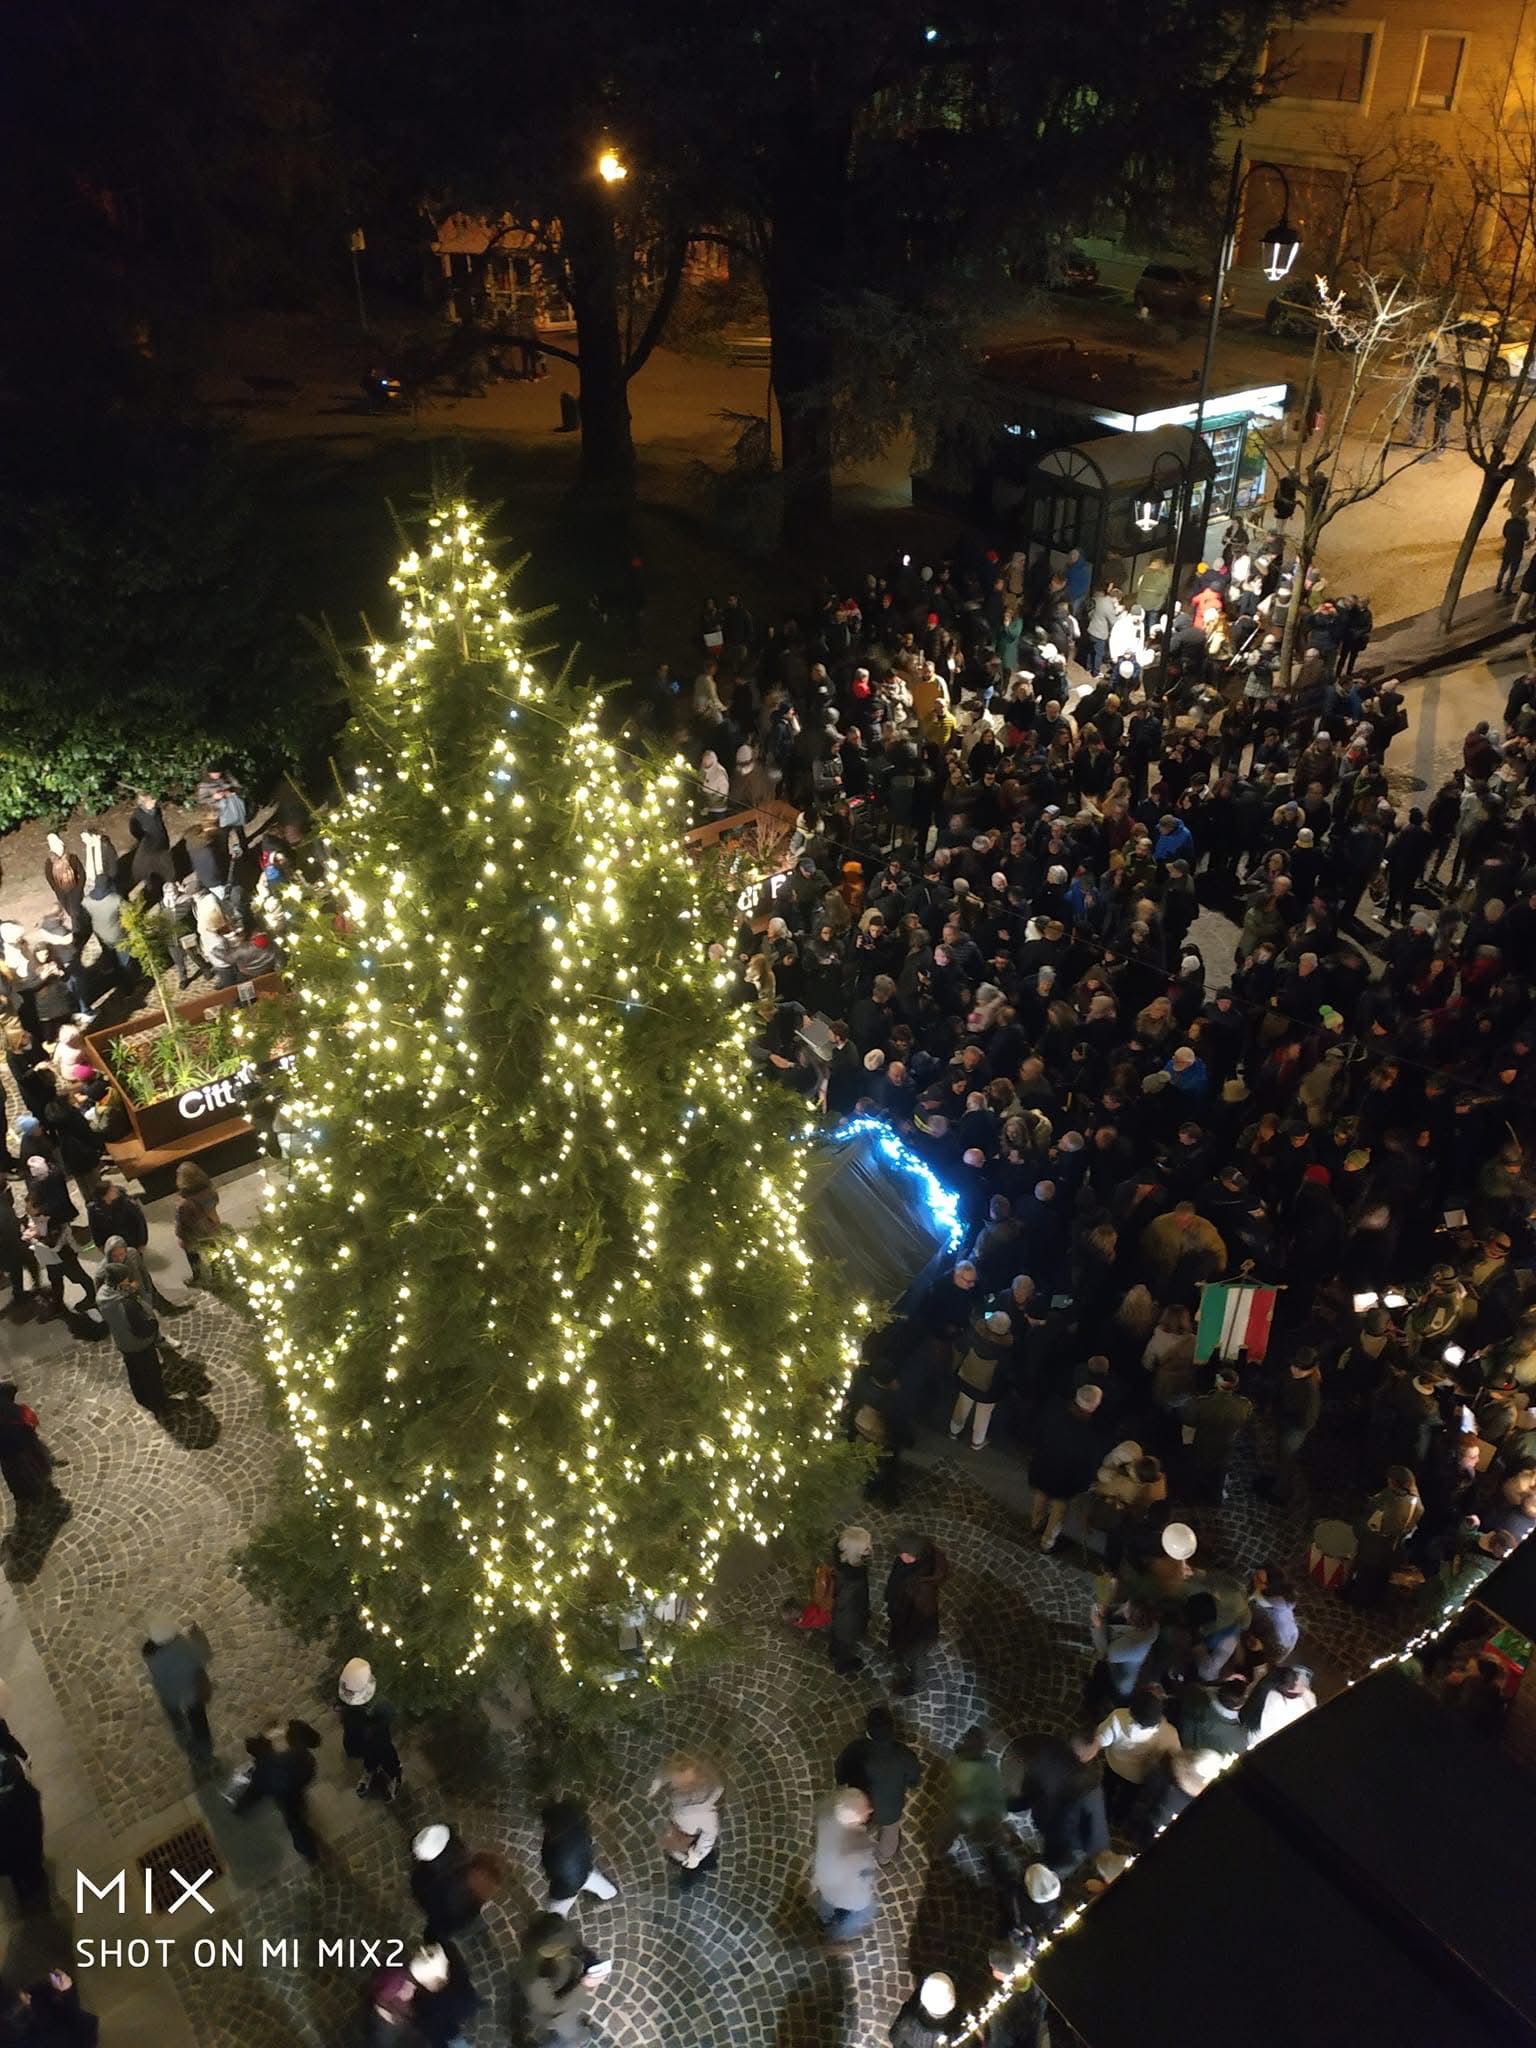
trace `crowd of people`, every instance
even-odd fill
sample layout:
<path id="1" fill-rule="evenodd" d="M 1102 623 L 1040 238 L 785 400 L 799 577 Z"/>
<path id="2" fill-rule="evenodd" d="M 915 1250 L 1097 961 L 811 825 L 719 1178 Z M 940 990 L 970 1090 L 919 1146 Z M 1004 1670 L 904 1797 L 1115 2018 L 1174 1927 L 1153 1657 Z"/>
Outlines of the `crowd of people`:
<path id="1" fill-rule="evenodd" d="M 1092 1562 L 1095 1669 L 1076 1737 L 1039 1739 L 1022 1795 L 1044 1839 L 1044 1877 L 1076 1893 L 1103 1880 L 1095 1859 L 1147 1838 L 1242 1748 L 1315 1704 L 1292 1599 L 1308 1563 L 1347 1599 L 1415 1621 L 1453 1609 L 1536 1522 L 1536 1187 L 1528 1167 L 1536 1019 L 1536 810 L 1529 805 L 1536 673 L 1465 737 L 1462 765 L 1421 807 L 1393 795 L 1387 755 L 1409 721 L 1396 683 L 1361 678 L 1369 603 L 1287 587 L 1278 539 L 1235 526 L 1176 614 L 1166 650 L 1085 568 L 976 552 L 928 570 L 896 565 L 849 598 L 828 591 L 811 619 L 761 631 L 735 599 L 722 608 L 685 706 L 702 820 L 782 801 L 800 815 L 790 859 L 741 905 L 735 996 L 755 1008 L 760 1078 L 818 1101 L 828 1119 L 880 1117 L 960 1200 L 960 1241 L 867 1339 L 846 1403 L 848 1433 L 874 1447 L 873 1499 L 893 1506 L 908 1495 L 907 1449 L 928 1429 L 1022 1466 L 1039 1544 Z M 1242 1571 L 1202 1552 L 1201 1514 L 1247 1486 L 1297 1514 L 1298 1552 Z M 840 1936 L 871 1906 L 890 1797 L 861 1785 L 834 1798 L 822 1825 L 862 1882 L 823 1893 Z M 1240 1280 L 1279 1290 L 1262 1355 L 1213 1356 L 1196 1343 L 1202 1289 Z M 826 1638 L 834 1670 L 859 1670 L 870 1608 L 856 1530 L 840 1542 Z M 1448 1701 L 1495 1728 L 1509 1690 L 1473 1651 L 1435 1673 Z M 887 1654 L 897 1696 L 929 1684 L 937 1584 L 930 1624 L 891 1610 Z M 991 1838 L 1000 1939 L 1031 1934 L 1008 1841 Z M 1289 605 L 1300 603 L 1295 676 L 1280 687 L 1278 653 Z M 937 1552 L 915 1534 L 892 1564 L 893 1577 Z"/>
<path id="2" fill-rule="evenodd" d="M 248 834 L 245 794 L 227 772 L 214 766 L 197 789 L 193 819 L 177 840 L 159 799 L 142 793 L 128 817 L 132 851 L 122 854 L 103 830 L 82 829 L 77 853 L 52 832 L 42 874 L 54 904 L 35 924 L 0 919 L 0 1025 L 9 1085 L 0 1096 L 0 1280 L 8 1285 L 11 1319 L 64 1317 L 79 1336 L 113 1339 L 139 1405 L 163 1415 L 181 1395 L 165 1388 L 161 1318 L 184 1312 L 157 1288 L 144 1261 L 148 1219 L 109 1158 L 109 1143 L 129 1134 L 121 1102 L 85 1040 L 88 1031 L 138 1010 L 149 995 L 151 968 L 186 992 L 225 989 L 281 968 L 279 891 L 290 873 L 300 824 L 280 816 L 260 839 Z M 174 1229 L 193 1286 L 203 1284 L 222 1232 L 216 1189 L 203 1167 L 186 1159 L 176 1167 Z M 37 1458 L 7 1461 L 0 1452 L 0 1465 L 21 1510 L 39 1505 Z M 159 915 L 131 940 L 129 904 Z M 80 1257 L 87 1246 L 100 1258 L 92 1269 Z M 19 1182 L 20 1210 L 6 1181 Z"/>

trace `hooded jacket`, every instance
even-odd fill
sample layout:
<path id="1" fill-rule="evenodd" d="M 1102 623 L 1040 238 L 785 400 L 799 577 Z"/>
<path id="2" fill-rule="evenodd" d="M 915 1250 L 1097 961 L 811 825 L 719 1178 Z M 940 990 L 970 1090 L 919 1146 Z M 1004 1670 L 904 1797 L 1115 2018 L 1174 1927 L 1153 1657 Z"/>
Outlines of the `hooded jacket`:
<path id="1" fill-rule="evenodd" d="M 97 1291 L 97 1307 L 119 1352 L 125 1355 L 151 1348 L 156 1342 L 159 1334 L 158 1321 L 135 1288 L 124 1267 L 109 1262 L 103 1268 Z M 115 1244 L 123 1242 L 115 1239 L 108 1242 Z"/>

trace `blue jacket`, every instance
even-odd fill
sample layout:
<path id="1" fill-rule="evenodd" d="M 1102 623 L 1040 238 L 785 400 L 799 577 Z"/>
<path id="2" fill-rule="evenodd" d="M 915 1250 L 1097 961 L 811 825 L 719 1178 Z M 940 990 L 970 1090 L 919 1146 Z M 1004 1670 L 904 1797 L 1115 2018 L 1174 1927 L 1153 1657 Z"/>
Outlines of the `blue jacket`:
<path id="1" fill-rule="evenodd" d="M 1154 844 L 1154 859 L 1160 863 L 1174 859 L 1191 857 L 1194 851 L 1194 839 L 1187 826 L 1180 821 L 1175 821 L 1173 830 L 1166 833 L 1159 831 Z"/>
<path id="2" fill-rule="evenodd" d="M 1205 1063 L 1199 1057 L 1182 1069 L 1176 1068 L 1171 1060 L 1165 1064 L 1165 1070 L 1169 1075 L 1172 1089 L 1182 1094 L 1194 1096 L 1204 1096 L 1209 1090 L 1209 1076 Z"/>

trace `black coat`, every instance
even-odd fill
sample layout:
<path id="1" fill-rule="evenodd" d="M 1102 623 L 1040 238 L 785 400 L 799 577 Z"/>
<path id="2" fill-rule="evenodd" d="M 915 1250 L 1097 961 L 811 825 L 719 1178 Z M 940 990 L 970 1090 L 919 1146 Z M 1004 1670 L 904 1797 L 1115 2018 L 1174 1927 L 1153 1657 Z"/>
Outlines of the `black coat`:
<path id="1" fill-rule="evenodd" d="M 28 1988 L 29 2004 L 18 2018 L 0 2022 L 0 2039 L 19 2048 L 94 2048 L 99 2036 L 100 2021 L 82 2008 L 77 1987 L 72 1983 L 67 1990 L 59 1990 L 50 1979 L 43 1979 Z M 0 1996 L 0 2010 L 5 2002 Z"/>
<path id="2" fill-rule="evenodd" d="M 43 1852 L 43 1816 L 40 1796 L 13 1753 L 0 1757 L 0 1875 L 8 1876 L 24 1887 L 35 1882 L 41 1871 Z"/>
<path id="3" fill-rule="evenodd" d="M 131 1196 L 122 1195 L 110 1203 L 98 1199 L 88 1204 L 87 1218 L 93 1242 L 103 1248 L 108 1237 L 119 1236 L 133 1249 L 144 1250 L 148 1240 L 148 1226 L 142 1208 Z"/>
<path id="4" fill-rule="evenodd" d="M 889 1648 L 897 1658 L 937 1641 L 940 1632 L 939 1617 L 940 1589 L 949 1572 L 948 1562 L 934 1546 L 928 1545 L 911 1565 L 898 1558 L 891 1567 L 884 1592 L 889 1628 Z"/>
<path id="5" fill-rule="evenodd" d="M 542 1830 L 541 1861 L 551 1897 L 560 1900 L 575 1897 L 592 1870 L 594 1861 L 592 1833 L 587 1812 L 578 1800 L 566 1798 L 552 1802 L 543 1808 L 541 1818 Z"/>
<path id="6" fill-rule="evenodd" d="M 419 1989 L 411 2004 L 412 2022 L 429 2048 L 448 2048 L 467 2035 L 482 2002 L 456 1949 L 449 1944 L 445 1951 L 449 1966 L 449 1981 L 442 1989 L 434 1991 Z"/>
<path id="7" fill-rule="evenodd" d="M 13 1400 L 0 1401 L 0 1474 L 16 1500 L 41 1498 L 51 1482 L 52 1459 L 35 1426 L 24 1419 L 19 1405 Z"/>
<path id="8" fill-rule="evenodd" d="M 929 2018 L 922 2006 L 919 1992 L 914 1992 L 899 2009 L 889 2030 L 890 2048 L 935 2048 L 948 2039 L 946 2023 Z"/>
<path id="9" fill-rule="evenodd" d="M 834 1049 L 826 1080 L 826 1108 L 829 1115 L 839 1117 L 850 1115 L 861 1096 L 866 1093 L 867 1078 L 859 1053 L 850 1041 Z"/>
<path id="10" fill-rule="evenodd" d="M 862 1642 L 867 1632 L 870 1616 L 869 1568 L 867 1564 L 850 1564 L 839 1558 L 834 1564 L 835 1578 L 829 1633 L 832 1640 L 841 1646 L 851 1648 Z"/>
<path id="11" fill-rule="evenodd" d="M 425 1915 L 427 1939 L 443 1942 L 471 1927 L 480 1916 L 483 1901 L 468 1879 L 470 1853 L 461 1838 L 451 1833 L 449 1843 L 437 1858 L 413 1862 L 409 1880 L 413 1896 Z"/>
<path id="12" fill-rule="evenodd" d="M 1077 1408 L 1075 1402 L 1063 1400 L 1048 1406 L 1041 1417 L 1038 1436 L 1029 1461 L 1029 1477 L 1032 1485 L 1051 1500 L 1070 1500 L 1091 1486 L 1102 1457 L 1102 1436 L 1093 1418 Z"/>
<path id="13" fill-rule="evenodd" d="M 901 1820 L 907 1794 L 919 1784 L 922 1774 L 921 1762 L 912 1747 L 895 1739 L 866 1735 L 847 1745 L 835 1764 L 835 1782 L 865 1791 L 871 1802 L 873 1823 L 880 1826 L 893 1825 Z"/>
<path id="14" fill-rule="evenodd" d="M 290 1809 L 299 1804 L 317 1772 L 313 1749 L 303 1742 L 293 1747 L 286 1742 L 275 1744 L 262 1735 L 246 1743 L 254 1764 L 251 1777 L 238 1803 L 237 1811 L 247 1811 L 263 1798 L 270 1798 L 281 1808 Z"/>
<path id="15" fill-rule="evenodd" d="M 393 1776 L 400 1773 L 400 1760 L 392 1738 L 393 1708 L 386 1702 L 376 1698 L 365 1704 L 343 1704 L 340 1709 L 344 1754 L 370 1771 L 382 1770 Z"/>

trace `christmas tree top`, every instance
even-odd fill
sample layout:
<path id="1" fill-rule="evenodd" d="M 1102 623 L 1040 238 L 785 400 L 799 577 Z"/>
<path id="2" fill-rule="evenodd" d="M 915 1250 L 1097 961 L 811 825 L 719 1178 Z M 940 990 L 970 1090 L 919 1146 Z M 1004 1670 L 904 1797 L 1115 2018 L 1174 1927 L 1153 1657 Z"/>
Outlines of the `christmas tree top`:
<path id="1" fill-rule="evenodd" d="M 836 1467 L 835 1393 L 853 1352 L 846 1305 L 813 1267 L 800 1233 L 802 1106 L 753 1086 L 745 1049 L 751 1012 L 726 1010 L 727 976 L 707 952 L 728 913 L 682 843 L 684 775 L 621 752 L 599 730 L 599 700 L 534 671 L 477 517 L 461 504 L 433 515 L 429 543 L 398 566 L 402 640 L 374 647 L 356 696 L 357 786 L 332 820 L 330 891 L 296 906 L 290 970 L 299 1002 L 292 1169 L 243 1252 L 248 1285 L 303 1466 L 311 1566 L 341 1569 L 374 1640 L 447 1687 L 537 1638 L 568 1674 L 610 1674 L 624 1615 L 680 1612 L 696 1628 L 723 1545 L 738 1531 L 764 1542 L 780 1531 L 808 1481 Z"/>

